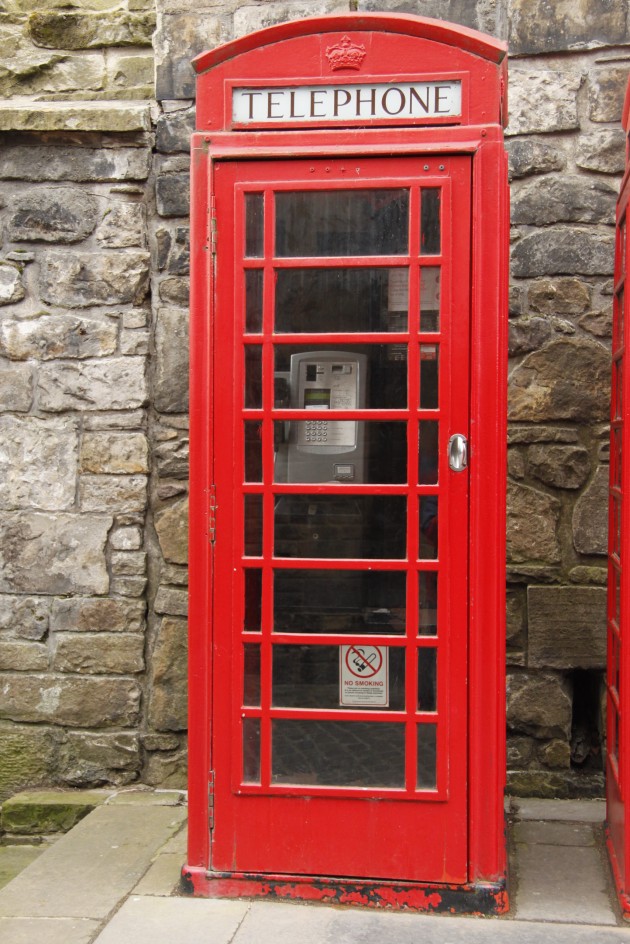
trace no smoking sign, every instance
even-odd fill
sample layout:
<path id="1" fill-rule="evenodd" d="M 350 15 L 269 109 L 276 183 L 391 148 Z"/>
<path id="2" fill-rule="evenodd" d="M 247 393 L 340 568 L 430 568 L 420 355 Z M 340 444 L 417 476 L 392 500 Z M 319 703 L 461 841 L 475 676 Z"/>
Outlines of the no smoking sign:
<path id="1" fill-rule="evenodd" d="M 355 644 L 340 646 L 340 705 L 351 707 L 375 706 L 387 707 L 389 703 L 388 678 L 388 647 Z"/>

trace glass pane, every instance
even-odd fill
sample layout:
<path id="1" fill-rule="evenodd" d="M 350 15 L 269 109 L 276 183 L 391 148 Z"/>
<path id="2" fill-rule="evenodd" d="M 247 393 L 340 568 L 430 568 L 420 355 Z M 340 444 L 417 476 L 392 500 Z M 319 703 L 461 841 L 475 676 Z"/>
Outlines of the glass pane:
<path id="1" fill-rule="evenodd" d="M 243 781 L 250 783 L 260 783 L 260 720 L 256 718 L 244 718 L 242 723 L 243 725 Z"/>
<path id="2" fill-rule="evenodd" d="M 433 636 L 437 635 L 438 599 L 438 573 L 434 571 L 420 571 L 418 575 L 419 585 L 419 636 Z"/>
<path id="3" fill-rule="evenodd" d="M 404 571 L 300 570 L 279 569 L 274 572 L 274 632 L 303 633 L 404 634 L 406 613 L 406 575 Z"/>
<path id="4" fill-rule="evenodd" d="M 439 426 L 438 421 L 420 421 L 419 426 L 419 484 L 437 484 L 438 478 L 438 436 Z"/>
<path id="5" fill-rule="evenodd" d="M 408 270 L 391 268 L 362 268 L 280 269 L 276 271 L 275 328 L 277 332 L 295 333 L 407 331 L 407 290 Z"/>
<path id="6" fill-rule="evenodd" d="M 276 388 L 276 409 L 286 407 L 287 394 L 292 408 L 351 409 L 352 402 L 366 409 L 404 409 L 407 405 L 407 351 L 404 345 L 404 359 L 391 359 L 390 352 L 401 345 L 366 344 L 347 347 L 322 345 L 316 350 L 309 346 L 286 344 L 274 348 Z M 350 373 L 343 368 L 354 360 L 359 366 L 359 371 Z M 330 402 L 326 400 L 327 394 L 320 391 L 330 391 Z M 350 376 L 360 378 L 350 383 Z"/>
<path id="7" fill-rule="evenodd" d="M 422 188 L 421 193 L 421 255 L 436 255 L 440 253 L 441 241 L 440 209 L 441 199 L 441 192 L 439 188 Z"/>
<path id="8" fill-rule="evenodd" d="M 246 333 L 262 333 L 263 309 L 263 278 L 264 274 L 262 269 L 248 269 L 245 273 L 245 285 L 246 293 L 245 297 L 246 315 Z"/>
<path id="9" fill-rule="evenodd" d="M 245 198 L 245 255 L 249 258 L 261 258 L 264 254 L 264 195 L 260 193 L 246 193 Z"/>
<path id="10" fill-rule="evenodd" d="M 351 647 L 327 646 L 303 646 L 282 645 L 273 647 L 272 706 L 280 707 L 332 709 L 339 708 L 342 703 L 342 680 L 351 673 L 341 667 L 340 651 Z M 405 652 L 403 648 L 377 647 L 381 650 L 387 650 L 386 667 L 374 678 L 369 677 L 357 679 L 361 684 L 357 688 L 367 693 L 363 699 L 355 699 L 354 705 L 345 702 L 346 707 L 404 710 L 405 702 L 404 668 Z"/>
<path id="11" fill-rule="evenodd" d="M 244 421 L 244 447 L 245 469 L 245 482 L 262 482 L 262 422 L 258 421 Z"/>
<path id="12" fill-rule="evenodd" d="M 402 189 L 358 190 L 311 191 L 276 194 L 276 255 L 280 257 L 293 256 L 330 256 L 393 255 L 406 253 L 408 244 L 409 192 Z"/>
<path id="13" fill-rule="evenodd" d="M 274 440 L 276 444 L 274 482 L 320 482 L 402 484 L 407 480 L 407 459 L 406 422 L 339 421 L 312 420 L 287 423 L 278 421 L 274 425 Z"/>
<path id="14" fill-rule="evenodd" d="M 420 346 L 420 409 L 434 409 L 438 408 L 439 351 L 439 345 L 428 345 L 424 344 Z"/>
<path id="15" fill-rule="evenodd" d="M 248 569 L 244 571 L 245 587 L 244 632 L 260 632 L 261 628 L 262 575 L 262 570 L 258 568 Z"/>
<path id="16" fill-rule="evenodd" d="M 325 721 L 276 719 L 272 721 L 272 782 L 357 787 L 404 787 L 405 734 L 403 724 L 371 722 Z"/>
<path id="17" fill-rule="evenodd" d="M 417 730 L 417 788 L 422 789 L 435 789 L 437 785 L 437 741 L 436 736 L 437 728 L 436 724 L 419 724 Z"/>
<path id="18" fill-rule="evenodd" d="M 406 550 L 406 498 L 401 496 L 284 495 L 278 498 L 275 508 L 275 556 L 291 558 L 368 558 L 404 559 Z"/>
<path id="19" fill-rule="evenodd" d="M 245 552 L 245 556 L 255 556 L 257 557 L 262 555 L 262 516 L 263 510 L 262 495 L 244 495 L 244 506 L 245 520 L 244 524 Z"/>
<path id="20" fill-rule="evenodd" d="M 255 707 L 259 707 L 261 690 L 260 681 L 260 669 L 261 665 L 260 652 L 260 645 L 245 644 L 244 649 L 244 697 L 243 702 L 244 706 Z"/>
<path id="21" fill-rule="evenodd" d="M 425 267 L 421 269 L 420 298 L 420 332 L 439 332 L 440 294 L 440 285 L 441 267 Z"/>
<path id="22" fill-rule="evenodd" d="M 419 648 L 418 653 L 418 711 L 433 712 L 437 710 L 437 650 L 433 648 Z"/>
<path id="23" fill-rule="evenodd" d="M 438 553 L 438 496 L 432 495 L 420 497 L 420 550 L 419 559 L 432 560 L 437 559 Z"/>
<path id="24" fill-rule="evenodd" d="M 262 408 L 262 347 L 259 345 L 246 345 L 245 350 L 245 395 L 244 402 L 246 408 L 257 409 Z"/>

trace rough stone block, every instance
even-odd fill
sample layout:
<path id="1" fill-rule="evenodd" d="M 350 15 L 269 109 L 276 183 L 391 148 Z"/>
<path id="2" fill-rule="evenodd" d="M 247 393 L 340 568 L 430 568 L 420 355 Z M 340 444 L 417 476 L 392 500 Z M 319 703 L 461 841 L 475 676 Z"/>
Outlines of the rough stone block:
<path id="1" fill-rule="evenodd" d="M 178 731 L 187 729 L 187 621 L 183 619 L 175 619 L 166 617 L 161 622 L 151 661 L 152 683 L 150 687 L 149 714 L 149 725 L 156 731 Z"/>
<path id="2" fill-rule="evenodd" d="M 507 142 L 507 147 L 509 159 L 509 169 L 510 179 L 517 179 L 527 177 L 536 174 L 541 174 L 556 170 L 562 170 L 566 165 L 566 157 L 564 153 L 552 144 L 534 139 L 515 139 Z"/>
<path id="3" fill-rule="evenodd" d="M 148 446 L 146 434 L 138 432 L 86 432 L 82 437 L 80 456 L 80 471 L 98 474 L 131 474 L 148 472 Z"/>
<path id="4" fill-rule="evenodd" d="M 110 319 L 104 320 L 88 318 L 70 313 L 49 314 L 43 313 L 27 319 L 17 320 L 7 320 L 0 324 L 0 354 L 12 360 L 69 358 L 76 359 L 106 356 L 115 353 L 117 340 L 117 323 Z"/>
<path id="5" fill-rule="evenodd" d="M 79 499 L 82 512 L 144 512 L 147 500 L 147 480 L 145 475 L 81 475 L 79 483 Z"/>
<path id="6" fill-rule="evenodd" d="M 112 598 L 75 597 L 67 599 L 54 599 L 50 619 L 51 630 L 57 633 L 66 632 L 93 633 L 98 632 L 142 633 L 145 628 L 146 605 L 143 601 Z"/>
<path id="7" fill-rule="evenodd" d="M 178 501 L 155 515 L 155 526 L 161 551 L 166 561 L 177 564 L 186 564 L 188 560 L 188 499 L 186 498 Z"/>
<path id="8" fill-rule="evenodd" d="M 510 0 L 510 18 L 509 45 L 512 54 L 538 54 L 564 51 L 576 48 L 581 49 L 626 42 L 628 38 L 626 26 L 626 10 L 622 4 L 606 2 L 599 0 L 581 0 L 580 4 L 572 0 L 557 0 L 552 5 L 543 0 Z"/>
<path id="9" fill-rule="evenodd" d="M 575 159 L 577 166 L 586 170 L 604 173 L 615 174 L 622 173 L 625 166 L 625 136 L 623 130 L 611 129 L 581 135 L 575 154 Z"/>
<path id="10" fill-rule="evenodd" d="M 133 680 L 124 678 L 69 677 L 44 675 L 4 674 L 0 676 L 0 718 L 21 722 L 38 723 L 43 722 L 58 726 L 68 725 L 81 728 L 129 727 L 138 723 L 141 693 L 138 683 Z"/>
<path id="11" fill-rule="evenodd" d="M 0 801 L 24 788 L 50 782 L 51 776 L 55 769 L 58 746 L 57 736 L 54 731 L 47 727 L 28 725 L 18 725 L 0 721 Z"/>
<path id="12" fill-rule="evenodd" d="M 523 594 L 515 591 L 508 591 L 506 595 L 506 638 L 508 645 L 513 646 L 521 641 L 525 630 L 526 618 L 524 599 Z"/>
<path id="13" fill-rule="evenodd" d="M 65 10 L 61 12 L 35 12 L 30 15 L 28 21 L 28 34 L 34 44 L 45 48 L 74 50 L 114 46 L 149 46 L 155 26 L 155 16 L 151 13 L 126 13 L 121 10 L 110 12 L 82 12 Z"/>
<path id="14" fill-rule="evenodd" d="M 161 413 L 186 413 L 188 408 L 188 313 L 185 309 L 158 309 L 155 335 L 156 355 L 156 364 L 153 393 L 154 407 Z"/>
<path id="15" fill-rule="evenodd" d="M 149 103 L 110 101 L 86 101 L 60 100 L 30 102 L 0 102 L 0 131 L 9 132 L 111 132 L 115 133 L 136 132 L 149 132 L 151 128 L 151 115 Z"/>
<path id="16" fill-rule="evenodd" d="M 22 639 L 38 641 L 43 639 L 48 631 L 51 606 L 51 598 L 43 597 L 8 595 L 0 595 L 0 632 Z"/>
<path id="17" fill-rule="evenodd" d="M 38 401 L 40 409 L 51 412 L 70 410 L 88 411 L 93 410 L 127 410 L 143 406 L 147 396 L 144 357 L 122 357 L 76 364 L 66 362 L 44 364 L 40 369 L 38 377 Z"/>
<path id="18" fill-rule="evenodd" d="M 106 248 L 129 248 L 138 247 L 143 248 L 146 244 L 146 212 L 144 206 L 139 203 L 118 203 L 110 206 L 98 226 L 95 234 L 97 242 Z"/>
<path id="19" fill-rule="evenodd" d="M 201 16 L 194 12 L 182 12 L 180 7 L 176 14 L 163 14 L 159 17 L 158 26 L 154 39 L 154 44 L 156 71 L 156 99 L 162 100 L 191 99 L 195 97 L 195 77 L 191 62 L 193 57 L 233 37 L 227 33 L 224 17 L 206 14 Z"/>
<path id="20" fill-rule="evenodd" d="M 540 69 L 528 71 L 513 68 L 510 73 L 509 102 L 509 122 L 506 132 L 508 136 L 574 130 L 580 126 L 577 111 L 577 95 L 582 82 L 582 76 L 571 72 L 551 71 Z"/>
<path id="21" fill-rule="evenodd" d="M 156 613 L 177 616 L 187 616 L 188 608 L 188 594 L 187 590 L 164 586 L 160 586 L 156 595 L 154 603 L 154 609 Z"/>
<path id="22" fill-rule="evenodd" d="M 0 179 L 40 181 L 71 181 L 75 182 L 147 180 L 151 165 L 151 151 L 145 147 L 94 148 L 84 147 L 68 147 L 57 145 L 31 146 L 6 142 L 0 150 Z"/>
<path id="23" fill-rule="evenodd" d="M 524 317 L 510 321 L 508 331 L 508 352 L 510 357 L 531 352 L 540 348 L 551 339 L 553 332 L 553 325 L 548 319 L 540 317 Z"/>
<path id="24" fill-rule="evenodd" d="M 576 278 L 565 277 L 552 280 L 539 280 L 528 287 L 528 301 L 531 308 L 535 311 L 549 314 L 564 315 L 579 314 L 588 310 L 591 304 L 592 296 L 592 290 L 590 285 Z"/>
<path id="25" fill-rule="evenodd" d="M 154 457 L 158 473 L 162 477 L 169 477 L 179 479 L 187 479 L 189 466 L 189 449 L 188 438 L 174 440 L 170 442 L 160 443 L 154 450 Z"/>
<path id="26" fill-rule="evenodd" d="M 186 278 L 169 278 L 161 281 L 159 285 L 159 297 L 162 302 L 169 303 L 175 306 L 188 307 L 189 301 L 190 281 Z"/>
<path id="27" fill-rule="evenodd" d="M 22 192 L 11 201 L 7 225 L 7 236 L 13 241 L 39 241 L 61 243 L 74 243 L 85 239 L 95 228 L 98 216 L 98 200 L 87 191 L 76 188 L 47 188 L 43 187 Z"/>
<path id="28" fill-rule="evenodd" d="M 585 482 L 590 472 L 590 462 L 588 451 L 582 446 L 548 444 L 542 445 L 538 444 L 530 446 L 527 453 L 527 459 L 530 472 L 543 483 L 552 487 L 574 489 L 581 487 Z"/>
<path id="29" fill-rule="evenodd" d="M 529 354 L 511 373 L 509 382 L 508 415 L 510 420 L 536 422 L 552 420 L 576 420 L 580 422 L 602 422 L 607 418 L 610 380 L 610 357 L 607 349 L 598 343 L 575 338 L 553 341 L 542 350 Z"/>
<path id="30" fill-rule="evenodd" d="M 557 226 L 530 233 L 515 243 L 512 249 L 512 274 L 518 278 L 533 278 L 549 275 L 569 275 L 573 273 L 590 276 L 596 275 L 611 276 L 613 270 L 614 248 L 614 236 L 610 233 L 592 228 L 581 228 L 565 226 Z"/>
<path id="31" fill-rule="evenodd" d="M 561 222 L 592 223 L 599 222 L 614 223 L 616 193 L 617 189 L 606 181 L 575 176 L 548 176 L 525 185 L 517 189 L 512 198 L 512 222 L 516 224 L 528 224 L 540 226 Z"/>
<path id="32" fill-rule="evenodd" d="M 179 111 L 163 114 L 158 118 L 156 132 L 156 145 L 158 152 L 167 153 L 188 152 L 190 148 L 190 138 L 195 128 L 195 110 L 194 107 Z"/>
<path id="33" fill-rule="evenodd" d="M 116 56 L 108 56 L 106 85 L 116 98 L 117 93 L 127 98 L 152 98 L 154 85 L 154 61 L 152 55 L 137 55 L 124 54 Z"/>
<path id="34" fill-rule="evenodd" d="M 614 67 L 609 64 L 604 68 L 599 68 L 589 74 L 588 84 L 589 116 L 592 121 L 599 122 L 614 122 L 619 125 L 621 123 L 625 91 L 628 79 L 628 69 L 624 67 Z"/>
<path id="35" fill-rule="evenodd" d="M 78 464 L 78 433 L 75 421 L 60 418 L 44 419 L 6 415 L 0 418 L 0 440 L 5 444 L 0 453 L 0 480 L 4 483 L 0 493 L 0 508 L 13 509 L 28 507 L 44 510 L 68 510 L 74 505 L 76 477 Z"/>
<path id="36" fill-rule="evenodd" d="M 28 791 L 11 797 L 2 804 L 0 823 L 1 828 L 8 833 L 43 835 L 68 831 L 85 816 L 106 800 L 107 794 L 103 791 L 84 791 L 77 793 L 46 791 Z"/>
<path id="37" fill-rule="evenodd" d="M 0 305 L 6 305 L 13 304 L 23 299 L 26 293 L 22 284 L 21 270 L 18 266 L 10 262 L 0 262 Z"/>
<path id="38" fill-rule="evenodd" d="M 113 549 L 118 550 L 138 550 L 142 547 L 143 541 L 143 535 L 140 527 L 131 526 L 127 527 L 121 527 L 111 533 L 110 540 L 110 544 Z"/>
<path id="39" fill-rule="evenodd" d="M 60 748 L 59 779 L 70 786 L 83 787 L 96 783 L 119 785 L 127 784 L 137 779 L 141 765 L 139 740 L 135 733 L 80 732 L 68 732 Z"/>
<path id="40" fill-rule="evenodd" d="M 508 441 L 509 445 L 518 444 L 526 444 L 543 442 L 560 443 L 574 443 L 578 442 L 578 435 L 577 430 L 570 428 L 566 428 L 554 426 L 529 426 L 525 427 L 512 427 L 508 429 Z"/>
<path id="41" fill-rule="evenodd" d="M 143 770 L 143 781 L 149 785 L 166 789 L 185 789 L 187 785 L 187 752 L 185 747 L 171 752 L 157 752 L 150 755 Z"/>
<path id="42" fill-rule="evenodd" d="M 0 412 L 27 412 L 31 407 L 33 400 L 33 368 L 29 365 L 23 364 L 7 365 L 0 365 Z"/>
<path id="43" fill-rule="evenodd" d="M 157 211 L 160 216 L 167 217 L 188 216 L 190 211 L 190 175 L 186 173 L 179 173 L 175 174 L 166 174 L 159 177 L 156 182 L 156 193 Z"/>
<path id="44" fill-rule="evenodd" d="M 106 594 L 110 587 L 105 558 L 107 535 L 112 525 L 112 518 L 105 515 L 59 513 L 55 514 L 39 512 L 24 511 L 0 513 L 0 591 L 51 594 L 82 593 Z"/>
<path id="45" fill-rule="evenodd" d="M 6 56 L 0 69 L 0 96 L 5 99 L 28 96 L 65 95 L 80 92 L 97 92 L 103 88 L 104 72 L 103 54 L 99 51 L 80 55 L 64 54 L 56 50 L 50 51 L 35 47 L 21 31 L 11 42 L 11 55 Z M 2 40 L 6 40 L 6 32 L 2 30 Z"/>
<path id="46" fill-rule="evenodd" d="M 142 597 L 146 591 L 147 581 L 147 577 L 131 576 L 113 576 L 111 582 L 111 592 L 120 596 L 136 598 Z"/>
<path id="47" fill-rule="evenodd" d="M 110 562 L 112 575 L 120 576 L 121 575 L 133 576 L 145 574 L 147 569 L 147 553 L 139 551 L 114 551 L 111 555 Z"/>
<path id="48" fill-rule="evenodd" d="M 144 670 L 144 639 L 142 635 L 136 634 L 102 632 L 97 634 L 85 633 L 56 633 L 54 641 L 53 670 L 57 672 L 95 675 L 126 674 L 134 674 Z"/>
<path id="49" fill-rule="evenodd" d="M 533 667 L 568 669 L 585 669 L 606 668 L 606 589 L 599 587 L 553 587 L 529 586 L 528 591 L 528 664 Z"/>
<path id="50" fill-rule="evenodd" d="M 509 730 L 545 739 L 558 738 L 568 739 L 571 730 L 572 700 L 569 684 L 560 677 L 553 674 L 528 674 L 519 672 L 518 674 L 507 673 L 507 722 Z"/>
<path id="51" fill-rule="evenodd" d="M 159 270 L 175 276 L 188 276 L 190 272 L 190 249 L 189 228 L 184 226 L 176 226 L 171 229 L 161 228 L 155 234 L 158 249 L 157 258 L 157 266 Z"/>
<path id="52" fill-rule="evenodd" d="M 558 500 L 547 494 L 519 484 L 509 483 L 507 493 L 507 558 L 510 563 L 518 563 L 538 561 L 553 563 L 560 560 L 560 548 L 557 533 L 560 511 L 560 504 Z"/>
<path id="53" fill-rule="evenodd" d="M 105 250 L 99 253 L 77 252 L 71 254 L 53 251 L 46 253 L 42 263 L 40 278 L 41 298 L 51 304 L 73 308 L 94 305 L 113 305 L 130 303 L 139 304 L 147 294 L 149 283 L 149 252 L 130 250 L 119 252 Z"/>
<path id="54" fill-rule="evenodd" d="M 590 483 L 576 503 L 573 515 L 573 541 L 575 549 L 580 553 L 606 555 L 608 547 L 608 501 L 609 471 L 607 466 L 598 466 Z"/>
<path id="55" fill-rule="evenodd" d="M 578 324 L 586 331 L 599 338 L 612 338 L 612 310 L 610 307 L 603 310 L 590 312 L 579 319 Z"/>
<path id="56" fill-rule="evenodd" d="M 22 672 L 33 671 L 45 671 L 49 666 L 49 658 L 48 647 L 44 644 L 28 641 L 8 639 L 0 639 L 0 671 L 18 671 Z"/>

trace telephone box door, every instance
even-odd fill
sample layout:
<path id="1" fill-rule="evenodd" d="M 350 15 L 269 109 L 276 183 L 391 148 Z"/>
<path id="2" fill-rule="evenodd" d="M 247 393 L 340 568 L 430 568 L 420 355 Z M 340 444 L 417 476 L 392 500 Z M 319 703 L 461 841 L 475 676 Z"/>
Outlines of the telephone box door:
<path id="1" fill-rule="evenodd" d="M 265 161 L 215 161 L 212 172 L 217 217 L 214 349 L 214 375 L 216 516 L 213 693 L 214 822 L 210 863 L 213 872 L 319 875 L 462 883 L 467 882 L 467 694 L 469 338 L 471 163 L 467 156 Z"/>

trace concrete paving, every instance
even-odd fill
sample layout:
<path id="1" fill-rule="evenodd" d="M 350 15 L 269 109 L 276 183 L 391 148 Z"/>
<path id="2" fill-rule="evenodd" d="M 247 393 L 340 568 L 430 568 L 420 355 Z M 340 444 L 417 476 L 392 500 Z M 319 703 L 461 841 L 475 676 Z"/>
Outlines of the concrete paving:
<path id="1" fill-rule="evenodd" d="M 192 899 L 179 895 L 179 872 L 185 857 L 185 810 L 182 794 L 175 791 L 124 790 L 114 794 L 19 873 L 0 893 L 0 941 L 5 944 L 162 944 L 318 944 L 469 944 L 630 944 L 630 926 L 624 926 L 618 911 L 603 848 L 603 803 L 596 801 L 510 801 L 511 913 L 500 918 L 433 916 L 321 905 L 264 901 Z"/>

